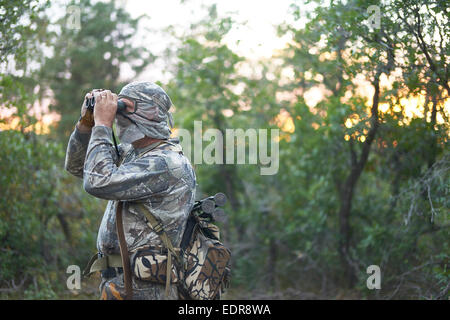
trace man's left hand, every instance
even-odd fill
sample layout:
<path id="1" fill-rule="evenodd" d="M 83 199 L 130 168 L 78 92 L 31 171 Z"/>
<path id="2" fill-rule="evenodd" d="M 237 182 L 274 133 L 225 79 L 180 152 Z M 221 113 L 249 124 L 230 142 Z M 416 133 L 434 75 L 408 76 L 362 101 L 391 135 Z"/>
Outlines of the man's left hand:
<path id="1" fill-rule="evenodd" d="M 113 93 L 112 94 L 110 90 L 106 90 L 99 93 L 95 98 L 94 117 L 95 125 L 97 126 L 101 125 L 109 127 L 112 127 L 113 123 L 117 110 L 117 103 L 118 99 L 117 95 Z"/>

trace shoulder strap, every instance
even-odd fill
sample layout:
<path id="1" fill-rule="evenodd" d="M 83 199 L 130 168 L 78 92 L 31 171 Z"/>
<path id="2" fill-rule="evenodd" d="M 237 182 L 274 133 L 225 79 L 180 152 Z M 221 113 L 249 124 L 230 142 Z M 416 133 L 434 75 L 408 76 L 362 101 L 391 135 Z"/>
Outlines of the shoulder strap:
<path id="1" fill-rule="evenodd" d="M 156 143 L 155 143 L 153 147 L 152 147 L 147 150 L 146 150 L 137 156 L 136 159 L 139 159 L 140 158 L 149 152 L 152 151 L 162 144 L 166 142 L 164 141 L 160 141 Z"/>
<path id="2" fill-rule="evenodd" d="M 138 210 L 146 217 L 152 229 L 157 233 L 164 245 L 168 251 L 168 258 L 166 266 L 167 266 L 166 275 L 166 285 L 165 294 L 167 298 L 169 296 L 169 292 L 171 280 L 172 270 L 172 255 L 180 263 L 179 257 L 170 239 L 164 229 L 162 222 L 157 219 L 142 203 L 138 203 L 137 206 Z"/>
<path id="3" fill-rule="evenodd" d="M 132 300 L 133 296 L 132 286 L 132 282 L 129 257 L 127 245 L 124 233 L 122 214 L 123 202 L 119 201 L 117 205 L 116 218 L 116 230 L 118 237 L 121 256 L 123 269 L 124 278 L 124 282 L 126 297 L 127 300 Z"/>

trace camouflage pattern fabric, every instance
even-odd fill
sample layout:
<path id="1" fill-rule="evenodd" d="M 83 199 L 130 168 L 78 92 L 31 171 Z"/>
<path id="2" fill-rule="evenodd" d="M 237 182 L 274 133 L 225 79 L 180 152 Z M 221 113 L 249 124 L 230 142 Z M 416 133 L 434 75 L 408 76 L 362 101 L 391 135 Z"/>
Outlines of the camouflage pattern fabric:
<path id="1" fill-rule="evenodd" d="M 141 139 L 145 136 L 160 139 L 169 139 L 171 132 L 169 126 L 173 127 L 173 119 L 169 110 L 172 104 L 171 100 L 164 90 L 159 86 L 151 82 L 132 82 L 123 87 L 118 96 L 123 98 L 127 98 L 135 102 L 136 108 L 135 113 L 126 113 L 118 112 L 116 116 L 116 126 L 118 129 L 118 134 L 120 141 L 128 143 Z"/>
<path id="2" fill-rule="evenodd" d="M 119 246 L 115 226 L 115 216 L 117 200 L 124 201 L 123 211 L 124 231 L 127 244 L 130 251 L 146 245 L 160 246 L 161 242 L 159 237 L 147 224 L 144 216 L 135 209 L 135 202 L 142 202 L 153 215 L 161 220 L 168 235 L 174 246 L 179 246 L 187 218 L 194 202 L 196 181 L 195 174 L 189 161 L 182 153 L 181 146 L 170 139 L 159 145 L 155 144 L 136 150 L 132 145 L 126 144 L 119 145 L 120 158 L 118 158 L 112 143 L 112 129 L 104 126 L 95 126 L 90 133 L 84 134 L 75 129 L 70 138 L 67 149 L 65 166 L 67 171 L 83 179 L 85 191 L 98 198 L 109 200 L 100 227 L 97 240 L 97 250 L 105 255 L 120 254 Z M 137 285 L 136 290 L 148 290 L 147 299 L 161 299 L 164 295 L 164 286 L 148 283 L 134 282 L 139 280 L 133 278 L 133 286 Z M 110 282 L 116 289 L 123 287 L 123 280 L 118 276 L 107 281 L 101 286 L 102 293 L 106 285 L 107 291 Z"/>
<path id="3" fill-rule="evenodd" d="M 165 285 L 166 281 L 167 267 L 167 249 L 160 248 L 156 248 L 152 246 L 141 248 L 134 253 L 131 258 L 131 269 L 135 276 L 140 280 L 153 282 Z M 178 283 L 178 271 L 174 263 L 172 265 L 171 283 L 174 284 Z"/>
<path id="4" fill-rule="evenodd" d="M 209 238 L 204 235 L 204 229 L 208 233 L 219 239 L 219 228 L 213 224 L 202 221 L 200 223 L 200 230 L 195 230 L 194 241 L 188 247 L 185 253 L 184 258 L 187 264 L 184 277 L 185 291 L 187 291 L 191 299 L 200 300 L 208 300 L 215 299 L 217 295 L 222 288 L 223 282 L 227 282 L 231 253 L 220 241 Z"/>
<path id="5" fill-rule="evenodd" d="M 178 300 L 178 290 L 176 285 L 171 285 L 169 297 L 165 297 L 165 286 L 133 278 L 133 300 Z M 121 274 L 109 279 L 103 278 L 99 288 L 100 288 L 100 300 L 125 300 L 125 291 L 123 279 L 123 274 Z"/>

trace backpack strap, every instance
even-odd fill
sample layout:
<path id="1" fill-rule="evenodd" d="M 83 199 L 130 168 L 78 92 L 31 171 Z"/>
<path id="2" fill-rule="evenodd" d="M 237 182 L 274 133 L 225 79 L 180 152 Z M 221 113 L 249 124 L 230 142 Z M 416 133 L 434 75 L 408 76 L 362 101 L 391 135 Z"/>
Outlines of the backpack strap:
<path id="1" fill-rule="evenodd" d="M 165 294 L 168 298 L 171 283 L 172 267 L 172 255 L 179 263 L 179 257 L 170 239 L 164 229 L 162 222 L 155 217 L 142 203 L 138 203 L 137 206 L 138 210 L 146 217 L 148 222 L 153 230 L 157 233 L 164 245 L 168 251 L 167 253 L 168 257 L 166 267 L 167 265 L 166 276 L 166 283 Z"/>
<path id="2" fill-rule="evenodd" d="M 124 233 L 122 216 L 123 202 L 119 201 L 117 206 L 116 217 L 116 230 L 118 237 L 121 256 L 123 269 L 124 279 L 124 283 L 126 295 L 126 300 L 132 300 L 133 298 L 132 281 L 129 256 L 127 245 Z"/>

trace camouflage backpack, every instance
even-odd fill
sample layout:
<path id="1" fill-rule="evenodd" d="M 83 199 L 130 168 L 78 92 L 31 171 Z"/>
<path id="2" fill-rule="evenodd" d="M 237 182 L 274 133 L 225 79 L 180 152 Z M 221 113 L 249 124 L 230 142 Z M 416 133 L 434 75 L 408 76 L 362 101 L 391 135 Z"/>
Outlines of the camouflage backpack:
<path id="1" fill-rule="evenodd" d="M 142 205 L 141 210 L 151 226 L 159 235 L 165 248 L 148 247 L 142 248 L 132 254 L 132 264 L 131 268 L 136 277 L 141 280 L 157 282 L 166 285 L 166 295 L 168 294 L 170 285 L 177 284 L 180 299 L 204 300 L 219 299 L 224 290 L 228 287 L 231 275 L 230 262 L 232 252 L 221 243 L 219 229 L 213 222 L 223 215 L 223 210 L 219 207 L 225 205 L 226 199 L 225 194 L 219 193 L 214 196 L 196 202 L 189 215 L 184 233 L 181 241 L 180 248 L 174 248 L 170 240 L 164 231 L 161 223 L 147 210 Z"/>

